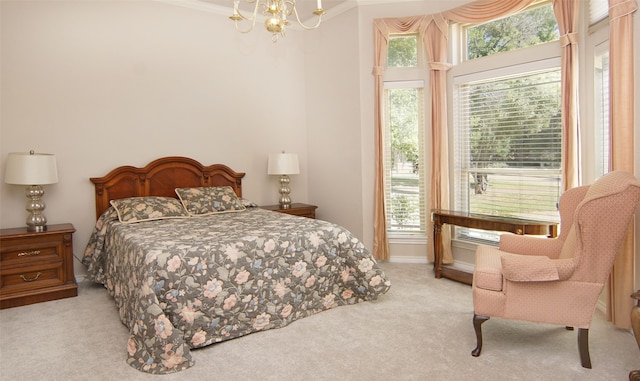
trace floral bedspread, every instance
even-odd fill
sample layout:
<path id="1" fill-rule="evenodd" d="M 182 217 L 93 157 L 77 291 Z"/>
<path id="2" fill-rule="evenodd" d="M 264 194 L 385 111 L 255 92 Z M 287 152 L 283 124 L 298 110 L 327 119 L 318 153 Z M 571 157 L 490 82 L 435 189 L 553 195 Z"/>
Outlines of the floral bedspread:
<path id="1" fill-rule="evenodd" d="M 340 226 L 326 222 L 257 209 L 182 219 L 168 219 L 129 224 L 120 224 L 114 209 L 110 208 L 99 219 L 87 246 L 82 261 L 94 281 L 105 285 L 115 301 L 122 321 L 130 330 L 127 361 L 132 367 L 145 372 L 160 374 L 177 372 L 194 365 L 189 349 L 200 347 L 263 330 L 282 327 L 294 321 L 330 308 L 376 299 L 390 288 L 390 281 L 361 242 Z"/>

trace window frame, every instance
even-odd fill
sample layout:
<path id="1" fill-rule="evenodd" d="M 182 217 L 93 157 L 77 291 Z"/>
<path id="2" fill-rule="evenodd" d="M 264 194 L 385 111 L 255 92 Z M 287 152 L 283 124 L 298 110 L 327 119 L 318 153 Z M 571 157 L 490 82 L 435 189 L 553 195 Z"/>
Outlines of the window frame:
<path id="1" fill-rule="evenodd" d="M 589 106 L 580 108 L 580 113 L 581 122 L 583 127 L 582 146 L 585 147 L 582 153 L 583 184 L 589 184 L 596 180 L 600 175 L 596 170 L 598 164 L 597 147 L 599 145 L 598 128 L 593 113 L 596 107 L 595 80 L 595 59 L 598 54 L 609 50 L 609 24 L 607 18 L 585 28 L 587 37 L 585 43 L 584 75 L 581 78 L 581 87 L 583 85 L 585 98 L 580 102 Z"/>

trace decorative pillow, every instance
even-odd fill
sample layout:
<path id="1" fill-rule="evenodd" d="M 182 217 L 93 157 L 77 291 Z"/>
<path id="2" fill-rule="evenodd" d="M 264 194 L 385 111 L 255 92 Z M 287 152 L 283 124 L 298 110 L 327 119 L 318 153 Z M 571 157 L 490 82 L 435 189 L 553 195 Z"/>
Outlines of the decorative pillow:
<path id="1" fill-rule="evenodd" d="M 235 212 L 245 210 L 245 207 L 241 201 L 236 195 L 232 187 L 228 186 L 220 187 L 207 187 L 185 188 L 176 188 L 175 190 L 184 207 L 191 216 L 198 215 L 207 215 L 226 212 Z"/>
<path id="2" fill-rule="evenodd" d="M 169 197 L 153 197 L 134 197 L 109 201 L 114 208 L 115 208 L 120 222 L 125 223 L 133 223 L 171 218 L 188 218 L 189 216 L 182 204 L 176 199 Z"/>
<path id="3" fill-rule="evenodd" d="M 243 198 L 240 199 L 242 204 L 245 208 L 257 208 L 258 206 L 259 205 L 247 199 Z"/>

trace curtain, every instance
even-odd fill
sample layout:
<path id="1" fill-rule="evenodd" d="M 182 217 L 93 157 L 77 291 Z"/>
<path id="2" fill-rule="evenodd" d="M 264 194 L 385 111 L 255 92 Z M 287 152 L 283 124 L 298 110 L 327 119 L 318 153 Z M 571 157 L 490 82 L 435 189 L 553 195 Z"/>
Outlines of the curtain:
<path id="1" fill-rule="evenodd" d="M 611 141 L 610 154 L 611 170 L 622 170 L 634 173 L 634 98 L 634 64 L 635 60 L 633 34 L 633 13 L 638 9 L 636 0 L 609 0 L 610 42 L 610 137 Z M 630 313 L 634 303 L 630 297 L 633 292 L 634 260 L 634 226 L 633 222 L 616 258 L 607 289 L 607 319 L 613 322 L 617 327 L 627 329 L 631 328 Z"/>
<path id="2" fill-rule="evenodd" d="M 446 90 L 446 71 L 450 69 L 452 65 L 447 62 L 449 22 L 441 14 L 427 16 L 428 25 L 423 35 L 423 41 L 427 55 L 429 66 L 430 118 L 431 125 L 430 186 L 430 196 L 428 200 L 428 209 L 449 209 L 450 205 L 449 178 L 449 165 Z M 451 249 L 451 226 L 443 226 L 441 230 L 442 248 L 442 263 L 448 264 L 453 263 L 453 257 Z M 427 256 L 429 260 L 434 261 L 435 239 L 431 239 L 432 244 L 427 245 Z M 427 223 L 427 231 L 433 231 L 433 224 L 430 218 Z"/>
<path id="3" fill-rule="evenodd" d="M 579 19 L 579 0 L 553 0 L 553 7 L 560 33 L 560 43 L 562 48 L 561 59 L 561 67 L 562 79 L 561 83 L 562 113 L 562 165 L 561 163 L 563 189 L 566 190 L 582 185 L 580 169 L 581 165 L 579 141 L 578 98 L 578 54 L 577 49 L 578 35 L 577 31 Z"/>
<path id="4" fill-rule="evenodd" d="M 374 67 L 373 69 L 375 94 L 374 109 L 375 147 L 375 173 L 374 196 L 374 230 L 373 253 L 375 258 L 382 260 L 387 260 L 390 258 L 387 235 L 385 201 L 384 162 L 383 131 L 384 126 L 383 121 L 382 97 L 383 95 L 383 65 L 386 63 L 388 39 L 388 32 L 384 22 L 378 20 L 374 20 Z"/>

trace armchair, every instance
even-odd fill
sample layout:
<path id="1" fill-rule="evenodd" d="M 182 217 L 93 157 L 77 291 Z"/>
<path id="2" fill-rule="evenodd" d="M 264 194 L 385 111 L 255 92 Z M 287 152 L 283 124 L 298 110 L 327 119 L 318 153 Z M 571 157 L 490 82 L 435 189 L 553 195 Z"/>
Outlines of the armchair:
<path id="1" fill-rule="evenodd" d="M 474 312 L 473 321 L 477 344 L 471 355 L 479 357 L 482 347 L 482 336 L 481 325 L 491 317 L 563 325 L 569 329 L 578 328 L 578 345 L 582 367 L 591 368 L 588 344 L 588 333 L 597 301 L 611 270 L 620 245 L 627 233 L 629 224 L 640 201 L 640 182 L 631 174 L 620 171 L 613 171 L 603 176 L 590 186 L 583 186 L 567 190 L 559 199 L 560 235 L 554 239 L 506 234 L 501 235 L 499 248 L 483 245 L 478 246 L 472 287 Z"/>

